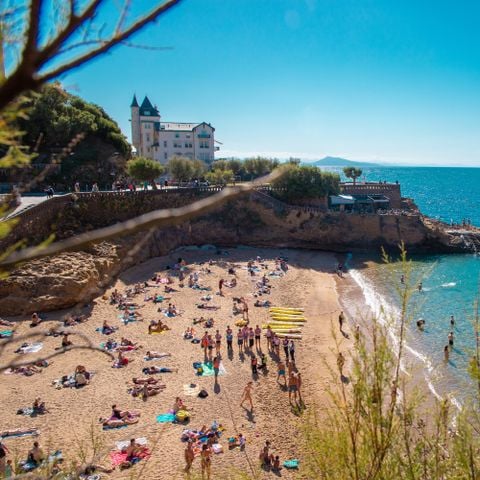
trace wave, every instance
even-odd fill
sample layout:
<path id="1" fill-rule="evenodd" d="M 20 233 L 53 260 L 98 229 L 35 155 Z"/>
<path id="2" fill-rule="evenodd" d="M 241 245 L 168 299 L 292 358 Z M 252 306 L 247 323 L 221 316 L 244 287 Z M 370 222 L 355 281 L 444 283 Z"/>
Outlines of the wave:
<path id="1" fill-rule="evenodd" d="M 400 309 L 389 301 L 376 290 L 375 286 L 356 269 L 350 269 L 349 273 L 351 277 L 362 290 L 366 303 L 380 323 L 387 329 L 389 338 L 395 351 L 398 352 L 400 344 L 400 340 L 397 334 L 398 323 L 401 315 Z M 423 363 L 424 367 L 424 379 L 429 389 L 436 399 L 443 400 L 443 398 L 435 387 L 432 378 L 434 367 L 430 358 L 425 354 L 415 349 L 405 341 L 404 348 L 417 360 Z M 459 409 L 462 407 L 460 403 L 454 396 L 449 396 L 450 402 Z M 410 374 L 404 366 L 404 362 L 402 360 L 400 367 L 403 373 Z"/>
<path id="2" fill-rule="evenodd" d="M 449 283 L 445 283 L 441 285 L 441 287 L 446 288 L 451 288 L 456 286 L 457 285 L 456 282 L 447 282 Z"/>

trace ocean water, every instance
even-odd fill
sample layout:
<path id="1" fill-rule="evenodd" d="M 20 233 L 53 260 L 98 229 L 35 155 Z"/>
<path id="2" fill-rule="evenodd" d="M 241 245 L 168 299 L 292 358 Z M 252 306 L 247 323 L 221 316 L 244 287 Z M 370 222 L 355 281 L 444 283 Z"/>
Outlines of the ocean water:
<path id="1" fill-rule="evenodd" d="M 475 338 L 473 325 L 475 313 L 474 309 L 475 301 L 480 298 L 480 257 L 472 254 L 456 254 L 452 255 L 425 255 L 411 257 L 413 269 L 412 282 L 415 287 L 421 280 L 423 287 L 423 292 L 415 291 L 412 295 L 409 308 L 409 323 L 406 336 L 407 354 L 404 368 L 413 375 L 420 375 L 434 395 L 443 398 L 448 397 L 457 407 L 475 392 L 475 386 L 467 372 L 469 361 L 475 352 Z M 398 180 L 402 186 L 402 195 L 414 198 L 423 213 L 447 221 L 461 222 L 465 218 L 469 218 L 474 225 L 480 226 L 480 168 L 417 168 L 397 167 L 393 168 L 367 168 L 363 170 L 367 181 L 382 180 L 393 181 Z M 367 303 L 376 314 L 384 313 L 385 321 L 394 320 L 390 327 L 390 336 L 393 344 L 397 344 L 397 333 L 395 321 L 398 317 L 401 265 L 397 262 L 386 266 L 379 258 L 372 258 L 368 268 L 355 268 L 357 258 L 352 256 L 350 275 L 360 287 Z M 448 343 L 448 333 L 453 330 L 450 325 L 450 314 L 455 316 L 454 343 L 448 363 L 444 359 L 444 348 Z M 427 322 L 424 331 L 417 329 L 416 322 L 421 317 Z"/>

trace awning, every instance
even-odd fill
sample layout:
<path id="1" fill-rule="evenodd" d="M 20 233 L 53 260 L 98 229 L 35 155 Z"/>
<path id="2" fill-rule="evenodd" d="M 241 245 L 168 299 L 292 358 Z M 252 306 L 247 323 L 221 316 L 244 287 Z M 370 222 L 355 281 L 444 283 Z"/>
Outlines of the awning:
<path id="1" fill-rule="evenodd" d="M 355 204 L 355 200 L 352 196 L 346 195 L 331 195 L 330 198 L 330 204 L 333 205 L 351 205 Z"/>

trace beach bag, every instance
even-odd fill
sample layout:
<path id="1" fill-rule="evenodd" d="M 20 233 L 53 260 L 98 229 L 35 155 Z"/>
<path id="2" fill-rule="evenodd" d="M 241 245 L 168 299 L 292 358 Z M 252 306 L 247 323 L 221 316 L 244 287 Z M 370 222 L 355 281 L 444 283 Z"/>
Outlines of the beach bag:
<path id="1" fill-rule="evenodd" d="M 203 367 L 198 367 L 196 371 L 196 374 L 199 376 L 203 375 Z"/>
<path id="2" fill-rule="evenodd" d="M 203 389 L 199 392 L 198 397 L 200 398 L 204 398 L 208 397 L 208 392 L 205 390 Z"/>
<path id="3" fill-rule="evenodd" d="M 182 422 L 186 421 L 189 417 L 189 412 L 188 412 L 184 410 L 179 410 L 176 414 L 176 419 L 177 421 Z"/>

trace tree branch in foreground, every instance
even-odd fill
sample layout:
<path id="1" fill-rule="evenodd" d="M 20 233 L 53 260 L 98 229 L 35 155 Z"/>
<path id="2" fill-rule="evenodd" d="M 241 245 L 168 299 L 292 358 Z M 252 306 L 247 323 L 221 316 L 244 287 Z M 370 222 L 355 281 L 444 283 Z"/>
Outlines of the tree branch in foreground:
<path id="1" fill-rule="evenodd" d="M 195 202 L 189 205 L 177 208 L 157 210 L 116 224 L 90 232 L 79 234 L 73 237 L 41 247 L 35 246 L 11 254 L 0 262 L 0 267 L 13 267 L 19 263 L 60 253 L 66 251 L 79 249 L 89 244 L 133 233 L 153 227 L 160 227 L 177 224 L 186 221 L 195 216 L 207 213 L 224 203 L 237 197 L 243 193 L 251 191 L 261 185 L 277 179 L 283 175 L 284 168 L 279 167 L 266 177 L 259 178 L 250 184 L 224 188 L 221 192 Z"/>

